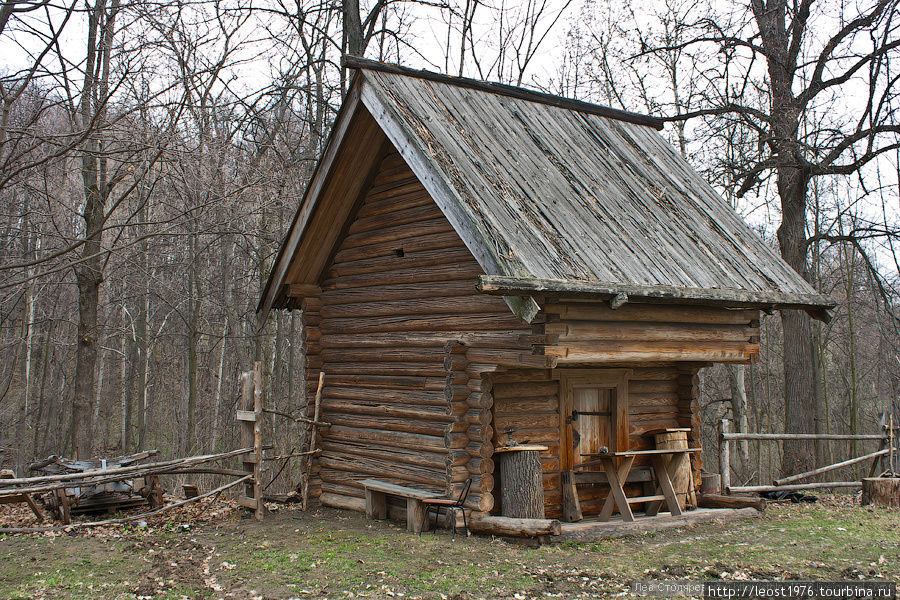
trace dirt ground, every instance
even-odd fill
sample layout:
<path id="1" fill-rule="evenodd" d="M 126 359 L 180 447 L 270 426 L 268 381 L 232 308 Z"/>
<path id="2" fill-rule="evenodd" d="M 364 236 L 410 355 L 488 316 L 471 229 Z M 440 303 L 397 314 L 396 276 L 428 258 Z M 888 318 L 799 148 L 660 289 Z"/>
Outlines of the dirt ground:
<path id="1" fill-rule="evenodd" d="M 366 521 L 363 515 L 320 508 L 307 514 L 284 506 L 260 524 L 236 509 L 203 508 L 200 512 L 157 521 L 148 525 L 38 534 L 0 536 L 0 599 L 159 599 L 232 598 L 237 600 L 304 598 L 388 598 L 460 600 L 490 599 L 635 597 L 628 592 L 631 581 L 658 579 L 749 579 L 900 580 L 900 511 L 864 508 L 840 497 L 811 505 L 771 505 L 764 516 L 734 523 L 709 523 L 653 534 L 581 544 L 562 544 L 536 548 L 489 537 L 451 538 L 446 532 L 418 537 L 406 532 L 402 523 Z"/>

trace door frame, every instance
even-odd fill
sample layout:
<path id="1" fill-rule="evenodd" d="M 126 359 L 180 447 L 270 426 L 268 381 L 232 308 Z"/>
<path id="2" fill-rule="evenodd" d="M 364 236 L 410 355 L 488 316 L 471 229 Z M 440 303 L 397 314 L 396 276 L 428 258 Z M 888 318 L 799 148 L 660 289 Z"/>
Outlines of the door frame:
<path id="1" fill-rule="evenodd" d="M 571 414 L 574 402 L 573 389 L 574 385 L 584 384 L 613 390 L 611 412 L 613 425 L 611 433 L 612 439 L 610 443 L 612 451 L 625 451 L 629 450 L 628 391 L 628 381 L 633 372 L 633 369 L 615 369 L 568 368 L 553 370 L 553 378 L 560 381 L 559 423 L 560 431 L 560 466 L 562 471 L 573 470 L 573 465 L 570 456 L 570 449 L 572 444 L 570 427 L 567 422 L 567 415 Z"/>

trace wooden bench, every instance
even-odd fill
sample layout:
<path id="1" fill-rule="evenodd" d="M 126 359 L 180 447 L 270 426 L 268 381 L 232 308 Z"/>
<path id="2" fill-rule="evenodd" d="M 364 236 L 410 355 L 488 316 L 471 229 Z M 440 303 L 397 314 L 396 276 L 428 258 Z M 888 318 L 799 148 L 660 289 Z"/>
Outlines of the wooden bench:
<path id="1" fill-rule="evenodd" d="M 365 489 L 365 502 L 367 519 L 386 519 L 388 515 L 387 504 L 387 496 L 390 495 L 407 499 L 407 530 L 414 533 L 418 533 L 421 527 L 424 512 L 423 499 L 442 497 L 444 495 L 424 490 L 390 483 L 372 479 L 366 479 L 361 482 Z"/>

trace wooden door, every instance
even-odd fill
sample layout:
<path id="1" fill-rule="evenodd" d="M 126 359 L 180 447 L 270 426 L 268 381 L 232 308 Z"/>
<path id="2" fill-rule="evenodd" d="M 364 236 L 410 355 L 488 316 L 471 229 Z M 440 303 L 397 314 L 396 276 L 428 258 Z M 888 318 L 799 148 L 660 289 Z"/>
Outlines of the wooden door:
<path id="1" fill-rule="evenodd" d="M 628 450 L 627 385 L 629 371 L 621 369 L 587 370 L 570 369 L 561 371 L 560 436 L 560 458 L 562 471 L 572 470 L 574 466 L 588 460 L 583 454 L 597 453 L 604 445 L 611 451 Z"/>
<path id="2" fill-rule="evenodd" d="M 572 390 L 572 409 L 568 418 L 570 430 L 572 454 L 571 460 L 573 465 L 590 460 L 584 455 L 598 453 L 602 447 L 610 448 L 613 437 L 612 426 L 612 414 L 614 389 L 601 387 L 589 384 L 575 384 Z"/>

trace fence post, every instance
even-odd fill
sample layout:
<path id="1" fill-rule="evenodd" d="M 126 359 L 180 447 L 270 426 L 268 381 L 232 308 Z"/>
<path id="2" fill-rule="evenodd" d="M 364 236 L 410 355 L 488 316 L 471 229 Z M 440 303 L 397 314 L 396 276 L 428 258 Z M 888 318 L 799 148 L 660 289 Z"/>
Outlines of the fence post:
<path id="1" fill-rule="evenodd" d="M 255 463 L 253 472 L 254 494 L 257 504 L 254 517 L 258 520 L 263 520 L 265 508 L 262 491 L 261 471 L 262 467 L 262 420 L 263 416 L 262 395 L 262 384 L 263 380 L 262 363 L 258 361 L 254 363 L 253 380 L 254 385 L 253 406 L 255 417 L 253 432 L 254 438 L 253 443 Z"/>
<path id="2" fill-rule="evenodd" d="M 730 451 L 729 440 L 725 438 L 725 434 L 729 432 L 729 420 L 724 418 L 720 421 L 719 434 L 719 463 L 721 479 L 721 487 L 723 495 L 729 493 L 730 481 Z"/>
<path id="3" fill-rule="evenodd" d="M 240 404 L 236 417 L 240 425 L 242 448 L 254 448 L 252 453 L 243 455 L 241 459 L 244 470 L 254 476 L 244 485 L 244 494 L 238 497 L 239 505 L 254 511 L 254 515 L 257 520 L 263 520 L 264 510 L 261 482 L 262 440 L 261 432 L 262 420 L 262 362 L 255 362 L 253 371 L 243 373 L 241 377 L 242 389 Z"/>

